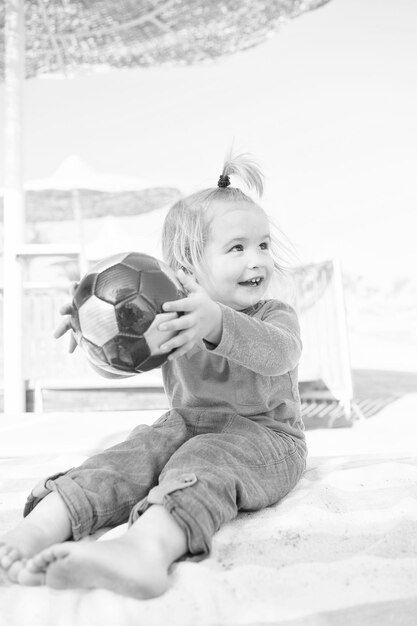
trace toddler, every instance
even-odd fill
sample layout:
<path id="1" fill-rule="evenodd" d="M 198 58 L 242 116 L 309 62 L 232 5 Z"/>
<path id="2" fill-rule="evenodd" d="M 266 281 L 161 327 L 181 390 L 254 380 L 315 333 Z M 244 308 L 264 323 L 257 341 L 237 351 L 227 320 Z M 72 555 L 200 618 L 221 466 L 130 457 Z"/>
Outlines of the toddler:
<path id="1" fill-rule="evenodd" d="M 230 174 L 240 178 L 248 188 L 262 195 L 263 181 L 259 167 L 246 154 L 227 158 L 217 187 L 200 191 L 176 203 L 168 212 L 163 229 L 163 255 L 188 293 L 185 298 L 163 304 L 164 313 L 157 315 L 149 330 L 151 353 L 170 353 L 161 371 L 171 409 L 151 426 L 138 425 L 125 441 L 89 458 L 80 466 L 50 477 L 34 488 L 25 506 L 24 518 L 17 527 L 0 538 L 0 564 L 10 580 L 23 585 L 47 585 L 54 588 L 106 588 L 131 597 L 145 599 L 161 595 L 168 587 L 170 565 L 182 557 L 202 558 L 209 554 L 213 534 L 240 511 L 255 511 L 278 502 L 294 487 L 305 469 L 306 451 L 297 380 L 297 366 L 301 352 L 298 320 L 293 309 L 283 302 L 265 297 L 273 277 L 282 268 L 273 252 L 269 221 L 263 209 L 247 194 L 230 184 Z M 129 520 L 125 535 L 105 541 L 78 541 L 102 528 L 114 527 Z M 70 328 L 68 315 L 56 334 L 60 336 Z M 63 312 L 72 312 L 69 304 Z"/>

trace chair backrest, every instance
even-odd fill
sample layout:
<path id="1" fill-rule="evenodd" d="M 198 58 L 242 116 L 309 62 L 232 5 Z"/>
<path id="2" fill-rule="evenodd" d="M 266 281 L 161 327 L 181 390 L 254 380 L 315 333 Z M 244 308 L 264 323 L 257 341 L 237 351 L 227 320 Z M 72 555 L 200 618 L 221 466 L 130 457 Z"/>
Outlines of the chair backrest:
<path id="1" fill-rule="evenodd" d="M 341 269 L 337 258 L 323 262 L 301 266 L 292 271 L 295 284 L 295 307 L 299 315 L 303 345 L 303 354 L 299 369 L 299 378 L 301 382 L 310 381 L 321 381 L 334 397 L 347 407 L 352 399 L 353 390 L 348 336 Z"/>

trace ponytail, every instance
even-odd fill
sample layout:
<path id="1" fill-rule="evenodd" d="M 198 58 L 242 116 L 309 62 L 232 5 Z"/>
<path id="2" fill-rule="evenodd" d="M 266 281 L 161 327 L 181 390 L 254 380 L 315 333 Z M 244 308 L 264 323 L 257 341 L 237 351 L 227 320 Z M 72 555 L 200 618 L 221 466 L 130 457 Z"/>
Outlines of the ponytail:
<path id="1" fill-rule="evenodd" d="M 245 185 L 250 191 L 254 190 L 260 198 L 263 194 L 264 186 L 264 176 L 258 164 L 249 153 L 245 153 L 233 155 L 230 151 L 225 160 L 222 172 L 219 179 L 218 187 L 223 188 L 227 188 L 230 184 L 230 176 L 233 175 L 237 176 Z"/>

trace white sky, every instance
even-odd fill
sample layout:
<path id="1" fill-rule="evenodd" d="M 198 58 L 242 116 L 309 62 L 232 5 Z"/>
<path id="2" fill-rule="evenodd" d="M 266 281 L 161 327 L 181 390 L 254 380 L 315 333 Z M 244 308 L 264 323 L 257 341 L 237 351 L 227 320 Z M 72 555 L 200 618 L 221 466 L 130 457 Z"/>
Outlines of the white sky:
<path id="1" fill-rule="evenodd" d="M 77 154 L 95 169 L 177 186 L 185 192 L 216 184 L 226 150 L 234 139 L 236 147 L 253 153 L 263 166 L 267 177 L 267 192 L 263 203 L 296 245 L 302 262 L 338 254 L 346 270 L 381 280 L 401 275 L 415 275 L 417 210 L 417 3 L 413 0 L 332 0 L 328 5 L 291 22 L 276 35 L 257 48 L 210 65 L 187 68 L 121 71 L 69 80 L 30 80 L 26 82 L 25 129 L 25 179 L 48 177 L 69 154 Z M 5 89 L 0 87 L 0 112 Z"/>

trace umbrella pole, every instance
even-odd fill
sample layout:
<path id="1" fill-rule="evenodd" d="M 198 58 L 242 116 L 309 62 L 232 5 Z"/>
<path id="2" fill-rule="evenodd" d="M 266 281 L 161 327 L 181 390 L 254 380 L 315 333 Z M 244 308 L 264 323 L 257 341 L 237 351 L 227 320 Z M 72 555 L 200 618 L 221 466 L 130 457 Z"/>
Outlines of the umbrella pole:
<path id="1" fill-rule="evenodd" d="M 85 248 L 85 241 L 83 224 L 82 215 L 82 208 L 79 190 L 73 188 L 72 193 L 73 216 L 77 226 L 79 242 L 80 244 L 80 252 L 78 260 L 80 278 L 86 273 L 88 269 L 88 265 L 86 257 Z"/>
<path id="2" fill-rule="evenodd" d="M 10 414 L 24 412 L 26 408 L 23 366 L 23 269 L 18 256 L 19 250 L 24 240 L 24 232 L 25 214 L 23 182 L 23 132 L 22 128 L 23 110 L 23 98 L 25 71 L 24 18 L 24 0 L 6 0 L 5 29 L 5 180 L 4 203 L 4 262 L 3 315 L 4 401 L 4 412 Z"/>

